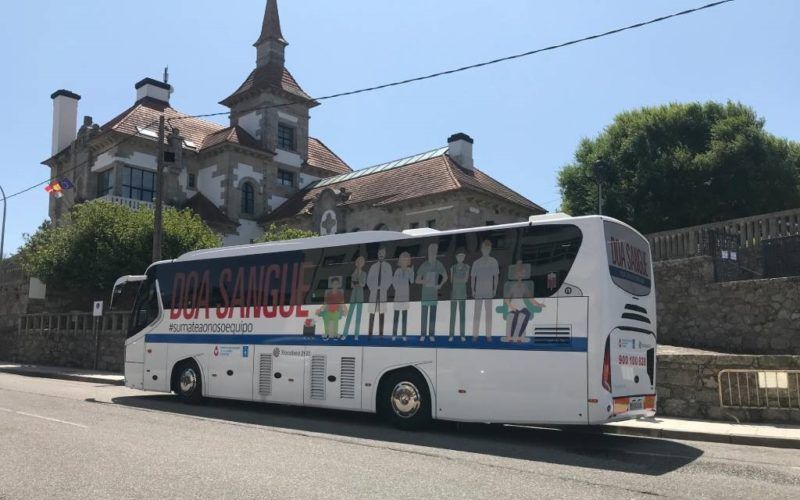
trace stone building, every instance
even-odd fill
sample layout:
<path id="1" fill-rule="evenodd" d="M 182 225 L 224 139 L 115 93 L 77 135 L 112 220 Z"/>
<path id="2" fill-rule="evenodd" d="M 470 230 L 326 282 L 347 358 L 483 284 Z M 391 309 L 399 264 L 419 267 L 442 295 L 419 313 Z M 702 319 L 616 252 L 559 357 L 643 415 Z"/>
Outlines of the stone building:
<path id="1" fill-rule="evenodd" d="M 192 208 L 214 229 L 222 234 L 225 245 L 247 243 L 259 237 L 268 224 L 283 223 L 327 233 L 374 229 L 399 229 L 427 226 L 450 228 L 524 220 L 531 215 L 544 213 L 543 209 L 474 167 L 472 159 L 472 139 L 463 134 L 453 135 L 445 148 L 355 172 L 320 140 L 309 136 L 310 110 L 319 104 L 303 90 L 285 66 L 286 43 L 281 28 L 276 0 L 268 0 L 260 36 L 256 42 L 256 67 L 232 94 L 220 102 L 231 110 L 228 127 L 186 115 L 170 106 L 172 85 L 148 77 L 135 84 L 135 103 L 102 126 L 86 116 L 80 129 L 77 125 L 79 95 L 63 89 L 54 93 L 52 157 L 45 161 L 54 179 L 68 179 L 74 187 L 50 199 L 49 215 L 56 224 L 75 203 L 100 198 L 134 207 L 151 204 L 154 198 L 159 116 L 166 117 L 164 199 L 167 204 Z"/>

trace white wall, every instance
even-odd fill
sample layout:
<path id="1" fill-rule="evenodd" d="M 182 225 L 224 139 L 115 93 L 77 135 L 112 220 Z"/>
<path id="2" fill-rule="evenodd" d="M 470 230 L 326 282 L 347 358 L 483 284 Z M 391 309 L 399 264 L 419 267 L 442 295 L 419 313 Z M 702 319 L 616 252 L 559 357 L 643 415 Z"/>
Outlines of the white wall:
<path id="1" fill-rule="evenodd" d="M 277 149 L 277 153 L 274 159 L 277 162 L 286 165 L 298 168 L 302 167 L 302 159 L 300 155 L 296 153 Z"/>
<path id="2" fill-rule="evenodd" d="M 222 206 L 224 203 L 224 195 L 221 183 L 225 180 L 225 175 L 213 177 L 214 172 L 218 169 L 216 165 L 214 165 L 202 169 L 198 172 L 197 179 L 197 186 L 200 192 L 218 206 Z"/>
<path id="3" fill-rule="evenodd" d="M 258 133 L 260 126 L 260 120 L 256 112 L 252 112 L 238 118 L 238 125 L 242 127 L 246 131 L 255 138 L 259 138 Z"/>
<path id="4" fill-rule="evenodd" d="M 320 180 L 320 178 L 306 174 L 302 174 L 301 176 L 300 174 L 299 180 L 300 188 L 303 188 L 307 186 L 313 182 Z"/>
<path id="5" fill-rule="evenodd" d="M 154 155 L 143 153 L 137 151 L 128 157 L 116 155 L 107 152 L 99 155 L 95 163 L 92 168 L 92 172 L 98 172 L 103 170 L 115 161 L 119 161 L 127 165 L 154 171 L 157 169 L 156 155 Z"/>
<path id="6" fill-rule="evenodd" d="M 243 163 L 239 163 L 234 169 L 234 173 L 236 177 L 239 184 L 241 184 L 242 179 L 249 177 L 261 183 L 263 180 L 264 175 L 260 172 L 257 172 L 253 166 Z M 236 186 L 237 188 L 240 186 Z"/>
<path id="7" fill-rule="evenodd" d="M 238 228 L 238 234 L 223 236 L 223 245 L 228 246 L 250 244 L 252 240 L 258 239 L 263 233 L 263 232 L 256 221 L 239 219 L 240 226 Z"/>
<path id="8" fill-rule="evenodd" d="M 268 207 L 273 210 L 275 209 L 284 203 L 288 198 L 273 195 L 268 201 Z"/>

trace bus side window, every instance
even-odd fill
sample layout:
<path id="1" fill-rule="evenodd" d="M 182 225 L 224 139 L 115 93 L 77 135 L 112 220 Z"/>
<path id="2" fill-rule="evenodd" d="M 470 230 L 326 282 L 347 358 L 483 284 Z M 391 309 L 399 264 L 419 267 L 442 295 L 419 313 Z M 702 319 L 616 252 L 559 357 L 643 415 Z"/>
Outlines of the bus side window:
<path id="1" fill-rule="evenodd" d="M 521 231 L 520 250 L 517 259 L 531 266 L 534 292 L 536 297 L 550 297 L 560 288 L 571 268 L 581 244 L 582 234 L 577 227 L 570 225 L 547 225 L 527 227 Z"/>
<path id="2" fill-rule="evenodd" d="M 134 335 L 155 321 L 159 315 L 159 306 L 155 280 L 152 276 L 142 283 L 135 303 L 131 320 L 131 326 L 129 332 L 129 337 Z"/>

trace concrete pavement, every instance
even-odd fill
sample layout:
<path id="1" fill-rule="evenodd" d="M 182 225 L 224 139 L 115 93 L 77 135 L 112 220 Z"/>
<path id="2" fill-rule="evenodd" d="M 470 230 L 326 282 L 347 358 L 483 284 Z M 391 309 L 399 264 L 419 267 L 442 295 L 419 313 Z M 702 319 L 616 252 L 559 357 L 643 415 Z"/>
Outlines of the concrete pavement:
<path id="1" fill-rule="evenodd" d="M 775 424 L 743 424 L 670 418 L 659 417 L 648 419 L 612 423 L 600 426 L 587 428 L 571 428 L 573 432 L 599 433 L 687 440 L 785 448 L 800 448 L 800 427 Z M 119 374 L 67 368 L 47 367 L 0 362 L 0 372 L 29 376 L 117 385 L 124 385 L 124 377 Z"/>

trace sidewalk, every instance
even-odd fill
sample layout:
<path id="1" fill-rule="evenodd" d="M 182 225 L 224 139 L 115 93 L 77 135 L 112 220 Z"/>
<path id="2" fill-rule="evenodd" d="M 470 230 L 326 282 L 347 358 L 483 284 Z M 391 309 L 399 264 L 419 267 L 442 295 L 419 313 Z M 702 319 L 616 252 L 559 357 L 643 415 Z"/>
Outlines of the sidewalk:
<path id="1" fill-rule="evenodd" d="M 0 362 L 0 373 L 9 373 L 19 375 L 34 377 L 48 378 L 114 385 L 124 385 L 124 376 L 117 373 L 57 367 L 51 367 Z"/>
<path id="2" fill-rule="evenodd" d="M 783 448 L 800 448 L 800 426 L 776 424 L 742 424 L 657 417 L 656 418 L 618 422 L 592 427 L 568 427 L 573 431 L 673 439 L 701 441 Z M 124 376 L 120 374 L 68 368 L 49 367 L 0 362 L 0 373 L 8 373 L 27 376 L 68 380 L 114 385 L 124 385 Z"/>
<path id="3" fill-rule="evenodd" d="M 704 421 L 662 417 L 658 416 L 652 419 L 645 419 L 611 423 L 600 426 L 600 432 L 607 434 L 613 434 L 654 437 L 658 438 L 703 441 L 758 446 L 800 449 L 800 426 L 761 423 L 741 424 L 712 421 Z"/>

